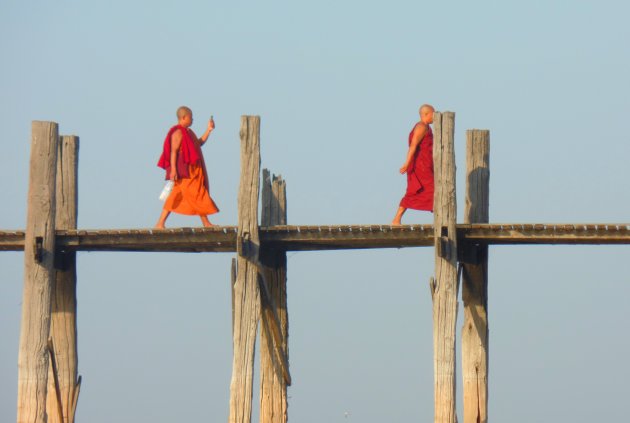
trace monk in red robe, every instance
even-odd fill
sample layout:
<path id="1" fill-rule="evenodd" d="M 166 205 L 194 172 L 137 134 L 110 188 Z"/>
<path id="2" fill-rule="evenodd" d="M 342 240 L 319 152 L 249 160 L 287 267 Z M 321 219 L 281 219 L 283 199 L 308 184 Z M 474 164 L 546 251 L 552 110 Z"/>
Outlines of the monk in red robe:
<path id="1" fill-rule="evenodd" d="M 419 110 L 420 120 L 410 132 L 408 142 L 409 146 L 406 161 L 400 169 L 401 174 L 407 174 L 407 189 L 405 195 L 402 199 L 391 225 L 401 225 L 401 218 L 408 208 L 433 212 L 434 194 L 433 140 L 433 134 L 430 125 L 433 121 L 434 108 L 426 103 Z"/>
<path id="2" fill-rule="evenodd" d="M 187 215 L 196 215 L 200 216 L 203 226 L 208 227 L 212 225 L 207 216 L 218 212 L 218 208 L 210 196 L 208 178 L 201 147 L 207 140 L 210 134 L 215 129 L 214 121 L 210 119 L 207 129 L 199 139 L 190 128 L 193 122 L 193 115 L 190 108 L 183 106 L 177 110 L 178 124 L 172 127 L 169 131 L 164 142 L 162 154 L 158 162 L 158 166 L 166 170 L 166 180 L 174 181 L 173 189 L 166 200 L 160 217 L 155 227 L 162 230 L 165 226 L 165 221 L 171 212 Z"/>

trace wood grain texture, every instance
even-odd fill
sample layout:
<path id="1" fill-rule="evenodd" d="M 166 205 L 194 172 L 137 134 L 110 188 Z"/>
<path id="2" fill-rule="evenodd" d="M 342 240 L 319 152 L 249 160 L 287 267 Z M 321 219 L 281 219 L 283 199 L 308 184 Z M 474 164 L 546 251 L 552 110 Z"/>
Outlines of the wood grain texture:
<path id="1" fill-rule="evenodd" d="M 456 381 L 456 364 L 455 347 L 458 285 L 457 264 L 456 201 L 454 138 L 454 112 L 436 113 L 434 117 L 434 152 L 433 150 L 435 182 L 434 219 L 435 277 L 430 284 L 433 302 L 434 379 L 434 397 L 435 411 L 434 422 L 439 423 L 456 423 L 456 399 L 455 395 Z"/>
<path id="2" fill-rule="evenodd" d="M 53 341 L 62 408 L 63 422 L 59 418 L 57 402 L 52 394 L 54 387 L 54 377 L 50 366 L 47 407 L 48 423 L 74 423 L 74 409 L 73 405 L 76 401 L 78 378 L 77 330 L 76 269 L 76 251 L 62 251 L 57 244 L 57 250 L 55 272 L 55 285 L 53 289 L 50 335 Z M 60 136 L 57 163 L 56 196 L 56 229 L 77 229 L 78 203 L 78 162 L 79 138 L 75 136 Z"/>
<path id="3" fill-rule="evenodd" d="M 464 305 L 464 321 L 462 331 L 463 414 L 464 423 L 486 423 L 488 412 L 488 359 L 489 335 L 487 310 L 488 304 L 488 245 L 472 242 L 464 242 L 459 247 L 468 250 L 468 255 L 476 257 L 475 263 L 462 263 L 462 297 Z M 466 135 L 467 139 L 466 160 L 467 170 L 464 224 L 489 223 L 489 184 L 490 172 L 489 168 L 490 134 L 488 130 L 467 130 Z"/>
<path id="4" fill-rule="evenodd" d="M 264 245 L 261 251 L 260 258 L 261 270 L 266 286 L 261 292 L 261 304 L 263 311 L 261 315 L 261 373 L 260 384 L 261 388 L 260 423 L 285 423 L 288 418 L 287 387 L 290 383 L 290 375 L 288 369 L 288 319 L 286 282 L 287 262 L 286 251 Z M 286 183 L 280 176 L 272 176 L 266 168 L 263 172 L 262 205 L 262 225 L 266 227 L 272 227 L 276 225 L 286 225 L 287 220 L 286 205 Z"/>
<path id="5" fill-rule="evenodd" d="M 230 400 L 229 423 L 251 423 L 255 343 L 260 312 L 260 295 L 258 285 L 258 261 L 260 242 L 258 230 L 258 212 L 260 161 L 260 118 L 256 116 L 242 116 L 241 121 L 241 173 L 238 197 L 237 267 L 236 280 L 234 284 L 233 345 L 233 364 L 230 388 Z"/>
<path id="6" fill-rule="evenodd" d="M 151 252 L 236 252 L 237 227 L 232 226 L 207 228 L 171 228 L 164 230 L 140 229 L 57 230 L 56 244 L 62 249 L 74 251 L 128 251 Z M 405 225 L 393 227 L 386 225 L 301 225 L 289 226 L 260 227 L 259 234 L 261 242 L 275 248 L 291 251 L 397 248 L 434 246 L 434 225 Z M 461 223 L 456 226 L 458 240 L 477 242 L 493 245 L 521 245 L 528 244 L 561 245 L 617 245 L 630 244 L 630 223 L 594 223 L 590 224 L 570 223 L 543 223 L 465 224 Z M 24 230 L 0 230 L 0 251 L 24 251 Z"/>
<path id="7" fill-rule="evenodd" d="M 51 122 L 33 121 L 32 126 L 29 184 L 24 253 L 24 279 L 21 326 L 18 361 L 18 388 L 17 423 L 46 423 L 46 401 L 49 367 L 48 347 L 51 307 L 51 298 L 55 275 L 54 270 L 55 236 L 55 215 L 56 179 L 58 148 L 58 124 Z"/>

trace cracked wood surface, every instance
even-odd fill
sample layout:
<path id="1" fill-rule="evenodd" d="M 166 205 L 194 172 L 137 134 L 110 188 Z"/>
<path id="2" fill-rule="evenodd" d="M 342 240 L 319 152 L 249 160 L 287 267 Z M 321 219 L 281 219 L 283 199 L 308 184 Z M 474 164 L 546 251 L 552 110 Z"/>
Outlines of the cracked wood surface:
<path id="1" fill-rule="evenodd" d="M 96 229 L 56 230 L 56 244 L 59 249 L 78 251 L 144 251 L 167 252 L 236 252 L 237 231 L 235 226 L 218 226 L 210 228 L 176 228 L 163 230 L 143 229 Z M 289 226 L 259 227 L 260 242 L 274 244 L 274 247 L 290 251 L 353 249 L 396 248 L 433 246 L 433 225 L 405 225 L 397 227 L 386 225 L 304 225 L 300 226 Z M 593 223 L 589 224 L 569 223 L 547 223 L 511 224 L 456 224 L 457 237 L 460 242 L 470 241 L 493 245 L 522 245 L 531 244 L 564 245 L 630 244 L 630 223 Z M 24 230 L 0 230 L 0 251 L 20 251 L 24 249 Z"/>
<path id="2" fill-rule="evenodd" d="M 467 242 L 460 248 L 469 249 L 462 255 L 475 257 L 474 263 L 462 262 L 462 298 L 464 305 L 464 320 L 462 328 L 462 341 L 463 415 L 464 423 L 486 423 L 488 411 L 488 341 L 489 337 L 488 322 L 488 246 Z M 490 176 L 489 163 L 490 137 L 489 130 L 470 130 L 466 132 L 467 138 L 466 161 L 467 165 L 466 192 L 464 219 L 465 223 L 487 223 L 489 219 L 489 180 Z"/>

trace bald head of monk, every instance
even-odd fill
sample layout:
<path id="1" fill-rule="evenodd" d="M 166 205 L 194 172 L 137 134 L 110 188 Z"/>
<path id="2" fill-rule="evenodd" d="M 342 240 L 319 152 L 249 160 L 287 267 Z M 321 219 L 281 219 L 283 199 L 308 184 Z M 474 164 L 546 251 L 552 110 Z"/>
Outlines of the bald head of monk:
<path id="1" fill-rule="evenodd" d="M 429 124 L 433 123 L 434 107 L 428 104 L 423 104 L 419 109 L 420 120 L 424 123 Z"/>
<path id="2" fill-rule="evenodd" d="M 177 117 L 179 125 L 183 126 L 187 128 L 191 126 L 193 121 L 193 114 L 191 109 L 185 106 L 182 106 L 177 109 Z"/>

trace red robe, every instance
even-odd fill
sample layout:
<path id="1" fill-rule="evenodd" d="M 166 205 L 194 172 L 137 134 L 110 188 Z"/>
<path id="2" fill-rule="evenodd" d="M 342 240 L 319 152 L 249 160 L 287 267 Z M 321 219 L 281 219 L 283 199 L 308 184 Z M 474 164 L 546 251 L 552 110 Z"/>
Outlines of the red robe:
<path id="1" fill-rule="evenodd" d="M 434 196 L 434 178 L 433 155 L 433 134 L 430 126 L 427 126 L 427 130 L 416 150 L 407 171 L 407 189 L 405 195 L 400 202 L 400 206 L 406 208 L 429 211 L 433 212 Z M 415 128 L 410 132 L 408 143 L 411 145 L 413 134 Z"/>
<path id="2" fill-rule="evenodd" d="M 180 125 L 174 125 L 169 131 L 165 139 L 163 146 L 163 152 L 158 161 L 158 166 L 166 170 L 166 179 L 170 179 L 171 157 L 171 138 L 174 132 L 179 129 L 182 134 L 182 139 L 176 162 L 178 177 L 185 178 L 189 178 L 188 166 L 202 162 L 203 158 L 200 148 L 197 147 L 190 134 L 188 129 Z"/>

